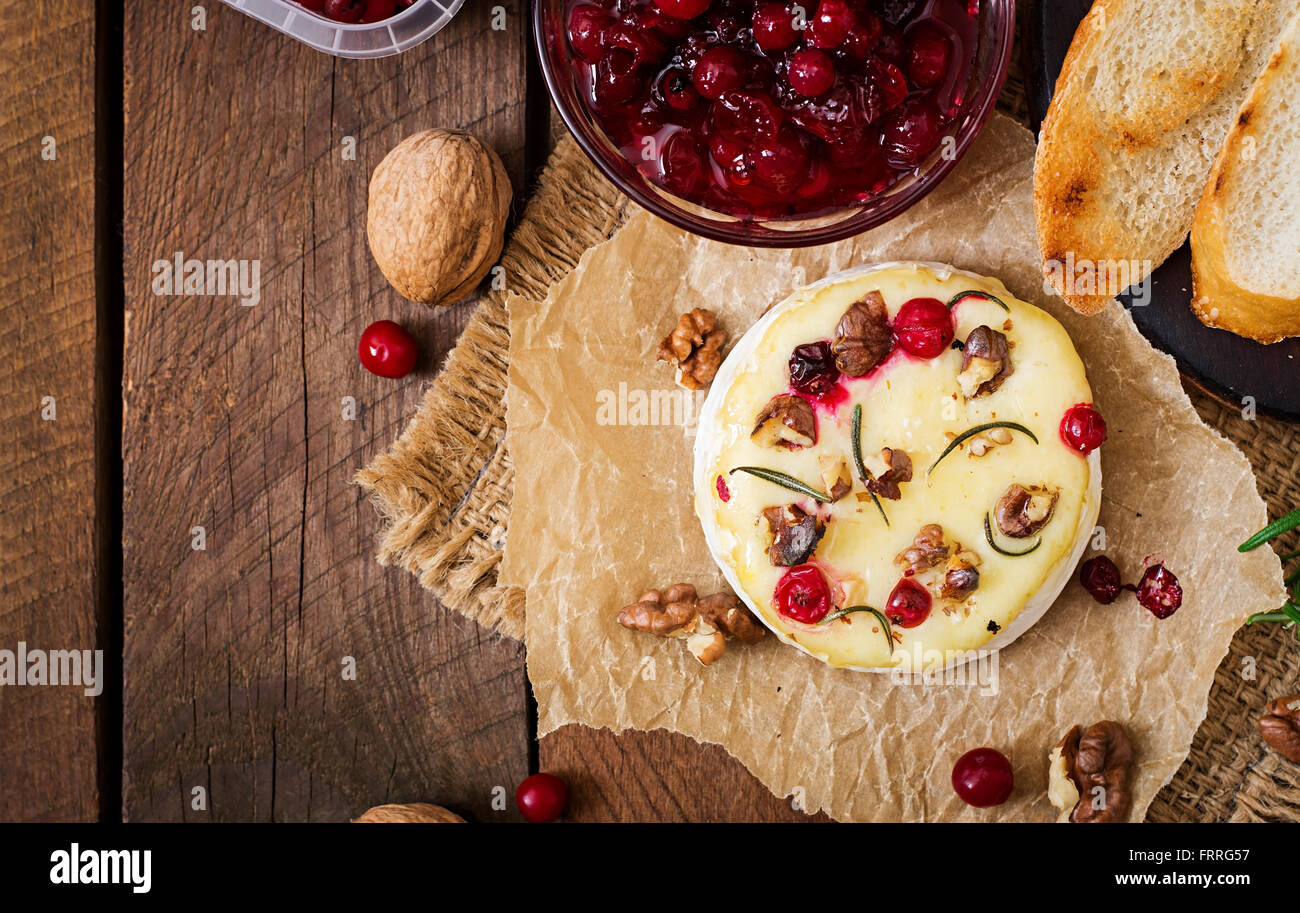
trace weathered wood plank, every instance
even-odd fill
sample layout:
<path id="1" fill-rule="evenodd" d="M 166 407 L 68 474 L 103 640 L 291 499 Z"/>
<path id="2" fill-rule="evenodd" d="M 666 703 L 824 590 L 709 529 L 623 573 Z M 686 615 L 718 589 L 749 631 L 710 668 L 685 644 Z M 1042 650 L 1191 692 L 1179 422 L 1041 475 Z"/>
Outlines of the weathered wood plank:
<path id="1" fill-rule="evenodd" d="M 540 742 L 541 768 L 565 778 L 571 789 L 566 819 L 578 821 L 727 822 L 790 822 L 829 821 L 825 815 L 810 816 L 794 809 L 792 798 L 777 798 L 721 747 L 699 743 L 684 735 L 663 730 L 644 732 L 631 730 L 618 734 L 571 724 L 547 735 Z"/>
<path id="2" fill-rule="evenodd" d="M 6 356 L 0 364 L 0 579 L 0 650 L 17 651 L 19 642 L 34 650 L 93 650 L 99 647 L 96 557 L 97 393 L 95 266 L 95 5 L 77 0 L 0 0 L 0 180 L 0 341 Z M 86 696 L 80 687 L 14 686 L 0 687 L 0 734 L 5 762 L 0 768 L 0 820 L 93 820 L 99 816 L 97 700 Z"/>
<path id="3" fill-rule="evenodd" d="M 220 5 L 208 5 L 207 31 L 192 31 L 188 11 L 135 0 L 126 9 L 126 278 L 124 578 L 126 627 L 125 816 L 135 820 L 339 820 L 382 801 L 436 800 L 485 820 L 509 816 L 491 809 L 493 787 L 511 788 L 528 771 L 523 650 L 436 606 L 405 572 L 377 567 L 370 555 L 376 517 L 349 480 L 356 468 L 401 431 L 469 308 L 435 312 L 399 299 L 367 254 L 364 217 L 369 171 L 398 139 L 425 126 L 464 126 L 493 143 L 522 183 L 524 126 L 523 2 L 507 3 L 512 28 L 492 31 L 489 7 L 470 3 L 442 35 L 396 59 L 347 62 L 316 53 Z M 177 252 L 196 258 L 260 260 L 261 300 L 247 308 L 231 297 L 152 295 L 150 265 Z M 355 342 L 367 322 L 393 318 L 413 328 L 429 355 L 415 375 L 399 383 L 369 376 L 356 363 Z M 194 809 L 194 788 L 207 790 L 207 811 Z M 206 550 L 191 548 L 197 526 L 204 527 Z M 356 681 L 343 678 L 346 657 L 355 659 Z M 356 161 L 345 158 L 348 136 L 356 138 Z M 349 396 L 356 401 L 356 420 L 345 417 Z"/>

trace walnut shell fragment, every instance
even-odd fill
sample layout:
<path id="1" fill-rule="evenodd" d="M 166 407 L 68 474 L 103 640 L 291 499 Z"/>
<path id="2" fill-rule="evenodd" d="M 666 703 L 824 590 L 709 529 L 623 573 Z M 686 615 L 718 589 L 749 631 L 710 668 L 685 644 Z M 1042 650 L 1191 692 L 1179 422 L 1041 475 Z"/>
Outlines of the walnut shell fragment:
<path id="1" fill-rule="evenodd" d="M 884 299 L 880 292 L 872 291 L 849 308 L 841 318 L 837 326 L 832 350 L 836 357 L 836 366 L 842 374 L 852 377 L 859 377 L 868 373 L 885 359 L 892 349 L 893 333 L 888 320 L 888 314 Z"/>
<path id="2" fill-rule="evenodd" d="M 1017 539 L 1026 538 L 1038 532 L 1051 520 L 1060 492 L 1036 486 L 1027 489 L 1018 484 L 1011 484 L 996 504 L 994 513 L 998 528 L 1006 536 Z"/>
<path id="3" fill-rule="evenodd" d="M 1049 799 L 1061 812 L 1058 821 L 1064 823 L 1104 823 L 1123 822 L 1128 815 L 1132 798 L 1128 783 L 1133 756 L 1132 744 L 1123 727 L 1114 721 L 1099 721 L 1084 732 L 1076 724 L 1049 753 Z"/>
<path id="4" fill-rule="evenodd" d="M 688 390 L 698 390 L 710 385 L 722 362 L 721 350 L 727 339 L 726 331 L 718 327 L 715 315 L 707 309 L 695 308 L 689 312 L 682 314 L 673 330 L 664 338 L 658 350 L 657 360 L 673 363 L 677 367 L 676 384 Z"/>
<path id="5" fill-rule="evenodd" d="M 1268 704 L 1258 723 L 1264 741 L 1277 752 L 1292 762 L 1300 764 L 1300 694 L 1277 698 Z"/>
<path id="6" fill-rule="evenodd" d="M 757 418 L 751 437 L 759 445 L 796 449 L 815 445 L 817 441 L 816 417 L 811 405 L 802 397 L 786 394 L 774 396 L 764 408 Z"/>
<path id="7" fill-rule="evenodd" d="M 464 819 L 443 807 L 426 803 L 413 803 L 409 804 L 389 804 L 372 807 L 357 818 L 352 819 L 351 823 L 465 823 Z"/>
<path id="8" fill-rule="evenodd" d="M 489 146 L 464 131 L 433 129 L 411 135 L 394 147 L 376 167 L 370 180 L 367 216 L 367 235 L 372 255 L 385 277 L 401 295 L 411 300 L 434 305 L 450 305 L 464 298 L 482 281 L 501 254 L 512 195 L 510 180 L 499 157 Z"/>
<path id="9" fill-rule="evenodd" d="M 630 629 L 661 636 L 685 639 L 689 651 L 705 666 L 710 665 L 723 655 L 728 638 L 736 638 L 745 643 L 755 643 L 764 636 L 765 630 L 739 598 L 725 592 L 698 599 L 695 586 L 680 582 L 663 591 L 651 590 L 642 595 L 638 602 L 623 608 L 618 617 L 619 624 Z"/>
<path id="10" fill-rule="evenodd" d="M 957 378 L 964 397 L 971 399 L 996 392 L 1015 371 L 1011 360 L 1009 343 L 1005 335 L 982 324 L 970 332 L 963 346 L 962 366 Z"/>

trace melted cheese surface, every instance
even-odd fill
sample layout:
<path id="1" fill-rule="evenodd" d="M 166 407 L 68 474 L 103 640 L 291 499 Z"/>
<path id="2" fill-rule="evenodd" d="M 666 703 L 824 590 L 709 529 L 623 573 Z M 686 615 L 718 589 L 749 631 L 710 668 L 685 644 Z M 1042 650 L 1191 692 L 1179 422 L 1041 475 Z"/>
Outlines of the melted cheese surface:
<path id="1" fill-rule="evenodd" d="M 929 264 L 890 264 L 847 272 L 801 290 L 771 309 L 737 344 L 719 372 L 703 408 L 695 456 L 695 506 L 714 557 L 735 590 L 777 636 L 830 664 L 872 671 L 933 669 L 975 649 L 999 649 L 1038 619 L 1068 580 L 1095 523 L 1101 497 L 1098 454 L 1085 458 L 1065 445 L 1059 434 L 1060 419 L 1072 405 L 1093 402 L 1084 367 L 1067 333 L 1051 315 L 1012 296 L 999 281 Z M 953 309 L 958 341 L 982 323 L 1006 335 L 1015 371 L 995 393 L 965 400 L 957 383 L 963 353 L 952 349 L 928 361 L 897 349 L 866 377 L 844 379 L 848 397 L 833 408 L 817 407 L 817 445 L 792 451 L 751 441 L 755 418 L 772 397 L 789 392 L 788 358 L 796 345 L 834 338 L 835 326 L 848 307 L 874 289 L 882 293 L 892 320 L 906 300 L 925 296 L 945 301 L 963 290 L 986 290 L 1010 306 L 1009 314 L 993 302 L 967 298 Z M 761 512 L 768 507 L 794 503 L 813 513 L 817 502 L 755 477 L 728 471 L 739 466 L 761 466 L 785 472 L 825 492 L 818 459 L 822 455 L 844 456 L 855 479 L 853 493 L 819 511 L 830 520 L 811 560 L 827 575 L 837 607 L 865 604 L 883 610 L 904 569 L 894 561 L 925 524 L 940 523 L 947 539 L 978 555 L 979 587 L 961 604 L 935 598 L 930 616 L 916 628 L 893 627 L 896 643 L 891 653 L 876 618 L 863 612 L 822 625 L 803 625 L 779 614 L 772 594 L 786 568 L 774 567 L 766 551 L 773 539 Z M 986 541 L 983 522 L 1011 483 L 1059 489 L 1059 498 L 1036 551 L 1024 557 L 999 556 Z M 901 500 L 880 499 L 890 521 L 887 526 L 852 469 L 850 421 L 855 403 L 863 405 L 862 450 L 868 466 L 884 446 L 906 451 L 913 463 L 913 481 L 903 484 Z M 969 456 L 964 443 L 946 457 L 927 480 L 926 471 L 954 436 L 976 425 L 996 420 L 1018 422 L 1036 433 L 1038 445 L 1020 432 L 982 457 Z M 994 534 L 1003 548 L 1019 552 L 1035 540 L 1001 537 L 994 522 Z M 716 488 L 719 475 L 725 479 L 731 497 L 724 503 Z"/>

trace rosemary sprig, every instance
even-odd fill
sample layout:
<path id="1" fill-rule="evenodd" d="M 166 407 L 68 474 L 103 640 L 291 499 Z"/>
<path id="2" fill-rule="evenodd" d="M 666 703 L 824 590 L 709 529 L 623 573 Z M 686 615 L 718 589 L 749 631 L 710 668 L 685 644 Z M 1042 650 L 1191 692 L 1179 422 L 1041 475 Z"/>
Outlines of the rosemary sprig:
<path id="1" fill-rule="evenodd" d="M 996 421 L 979 425 L 971 428 L 954 438 L 927 470 L 927 478 L 940 463 L 944 459 L 965 441 L 985 431 L 997 428 L 1004 428 L 1020 432 L 1029 437 L 1036 445 L 1040 442 L 1034 433 L 1024 426 L 1018 423 L 1003 421 Z"/>
<path id="2" fill-rule="evenodd" d="M 828 615 L 822 620 L 822 624 L 826 624 L 853 613 L 862 612 L 868 612 L 875 616 L 880 623 L 889 647 L 891 658 L 895 646 L 892 634 L 892 628 L 886 616 L 879 610 L 873 607 L 865 605 L 857 605 L 840 610 Z"/>
<path id="3" fill-rule="evenodd" d="M 1244 553 L 1252 550 L 1300 526 L 1300 509 L 1297 509 L 1271 523 L 1253 535 L 1238 547 L 1238 551 Z"/>
<path id="4" fill-rule="evenodd" d="M 1010 308 L 1001 299 L 987 292 L 976 290 L 961 291 L 947 302 L 947 307 L 950 311 L 957 304 L 965 298 L 972 297 L 993 302 L 1009 314 Z"/>
<path id="5" fill-rule="evenodd" d="M 989 513 L 986 511 L 984 519 L 984 529 L 987 542 L 994 551 L 1002 555 L 1012 557 L 1018 557 L 1025 556 L 1035 551 L 1042 543 L 1042 538 L 1040 537 L 1026 550 L 1019 552 L 1010 551 L 999 546 L 995 540 L 992 530 Z"/>
<path id="6" fill-rule="evenodd" d="M 863 485 L 867 487 L 869 478 L 865 465 L 862 453 L 861 442 L 862 404 L 855 404 L 852 419 L 851 429 L 852 455 L 856 470 Z M 886 526 L 890 527 L 890 523 L 882 504 L 875 492 L 867 491 L 880 514 Z"/>
<path id="7" fill-rule="evenodd" d="M 731 475 L 738 471 L 743 472 L 795 492 L 812 498 L 821 503 L 825 503 L 831 500 L 828 495 L 792 476 L 778 471 L 761 467 L 744 466 L 731 469 L 727 475 Z"/>
<path id="8" fill-rule="evenodd" d="M 1300 638 L 1300 588 L 1296 587 L 1300 580 L 1300 566 L 1284 577 L 1284 586 L 1290 591 L 1288 601 L 1277 611 L 1256 613 L 1247 620 L 1247 624 L 1266 623 L 1292 624 L 1298 641 Z M 1274 521 L 1250 537 L 1238 547 L 1238 551 L 1244 553 L 1252 550 L 1295 529 L 1300 526 L 1300 508 Z M 1294 551 L 1280 556 L 1280 560 L 1285 563 L 1300 556 L 1300 551 Z"/>

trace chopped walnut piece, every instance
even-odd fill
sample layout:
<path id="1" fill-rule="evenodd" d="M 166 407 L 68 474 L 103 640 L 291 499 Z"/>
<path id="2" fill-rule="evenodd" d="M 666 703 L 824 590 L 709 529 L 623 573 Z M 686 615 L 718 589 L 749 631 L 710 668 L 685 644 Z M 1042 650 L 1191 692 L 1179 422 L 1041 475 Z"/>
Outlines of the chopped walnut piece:
<path id="1" fill-rule="evenodd" d="M 1036 486 L 1027 489 L 1014 482 L 999 499 L 994 512 L 998 529 L 1009 538 L 1028 538 L 1039 531 L 1051 520 L 1060 492 Z"/>
<path id="2" fill-rule="evenodd" d="M 824 490 L 829 494 L 831 503 L 837 501 L 848 495 L 852 488 L 852 478 L 846 459 L 841 456 L 831 455 L 821 455 L 818 459 L 821 478 L 825 486 Z"/>
<path id="3" fill-rule="evenodd" d="M 949 548 L 945 542 L 943 528 L 937 524 L 928 524 L 920 529 L 914 538 L 912 546 L 906 549 L 896 557 L 895 563 L 908 567 L 915 573 L 934 567 L 946 560 L 949 555 Z"/>
<path id="4" fill-rule="evenodd" d="M 971 399 L 995 392 L 1014 371 L 1006 336 L 986 325 L 982 325 L 971 331 L 964 344 L 961 370 L 957 377 L 964 397 Z"/>
<path id="5" fill-rule="evenodd" d="M 1009 429 L 999 427 L 980 433 L 969 439 L 966 445 L 967 453 L 975 457 L 982 457 L 997 446 L 1008 444 L 1014 439 Z"/>
<path id="6" fill-rule="evenodd" d="M 858 377 L 865 375 L 886 358 L 891 351 L 893 336 L 884 299 L 880 292 L 872 291 L 849 308 L 841 318 L 837 326 L 832 350 L 836 357 L 836 366 L 845 376 Z"/>
<path id="7" fill-rule="evenodd" d="M 868 478 L 865 483 L 868 491 L 890 500 L 897 500 L 901 498 L 900 483 L 911 482 L 913 475 L 913 464 L 907 452 L 897 449 L 885 448 L 880 451 L 879 461 L 873 461 L 873 465 L 868 467 Z"/>
<path id="8" fill-rule="evenodd" d="M 735 637 L 746 643 L 756 643 L 766 632 L 738 597 L 724 592 L 699 599 L 694 586 L 682 583 L 673 585 L 664 591 L 651 590 L 644 594 L 637 603 L 624 607 L 617 618 L 624 627 L 664 637 L 685 638 L 688 650 L 704 665 L 710 665 L 722 655 L 728 638 Z"/>
<path id="9" fill-rule="evenodd" d="M 1270 702 L 1258 722 L 1262 737 L 1267 744 L 1290 761 L 1300 764 L 1300 694 L 1277 698 Z"/>
<path id="10" fill-rule="evenodd" d="M 695 308 L 689 312 L 682 314 L 676 326 L 662 342 L 658 351 L 657 360 L 672 362 L 677 366 L 676 382 L 685 389 L 696 390 L 701 389 L 711 383 L 722 361 L 721 350 L 727 339 L 726 331 L 718 327 L 715 315 L 707 309 Z"/>
<path id="11" fill-rule="evenodd" d="M 1128 784 L 1133 752 L 1131 741 L 1121 724 L 1111 721 L 1102 721 L 1094 724 L 1084 733 L 1076 724 L 1049 753 L 1049 800 L 1062 812 L 1057 821 L 1073 823 L 1107 823 L 1124 821 L 1131 805 L 1131 795 Z"/>
<path id="12" fill-rule="evenodd" d="M 968 553 L 960 553 L 948 559 L 940 595 L 946 600 L 963 601 L 978 588 L 980 579 L 979 571 Z"/>
<path id="13" fill-rule="evenodd" d="M 773 542 L 767 551 L 773 565 L 779 567 L 792 567 L 804 563 L 811 557 L 824 533 L 826 525 L 814 514 L 808 514 L 797 505 L 792 504 L 782 507 L 769 507 L 762 512 L 773 536 Z"/>
<path id="14" fill-rule="evenodd" d="M 816 419 L 811 405 L 801 397 L 782 393 L 770 400 L 757 418 L 751 437 L 756 442 L 765 446 L 779 446 L 788 449 L 796 449 L 815 445 L 817 441 Z"/>

